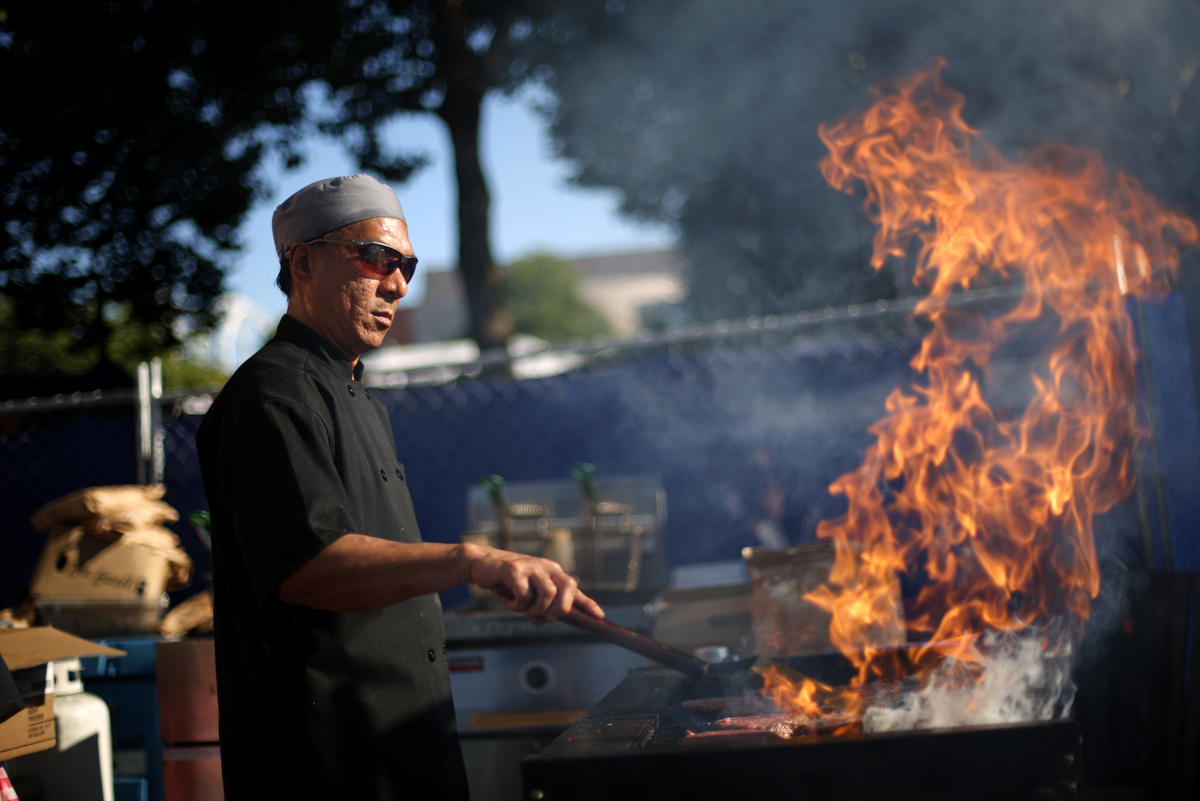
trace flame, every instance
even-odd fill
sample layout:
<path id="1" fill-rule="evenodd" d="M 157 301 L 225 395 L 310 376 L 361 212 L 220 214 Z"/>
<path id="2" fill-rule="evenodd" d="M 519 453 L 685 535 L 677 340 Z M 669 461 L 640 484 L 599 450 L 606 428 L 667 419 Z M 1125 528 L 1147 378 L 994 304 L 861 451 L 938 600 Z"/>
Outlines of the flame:
<path id="1" fill-rule="evenodd" d="M 830 705 L 852 713 L 861 713 L 865 706 L 861 697 L 848 688 L 835 688 L 807 677 L 797 682 L 790 680 L 779 668 L 767 667 L 762 674 L 764 681 L 764 695 L 770 698 L 781 709 L 791 713 L 800 713 L 814 718 L 822 716 Z"/>
<path id="2" fill-rule="evenodd" d="M 845 192 L 865 191 L 864 211 L 877 226 L 871 263 L 875 268 L 916 251 L 914 283 L 929 290 L 914 311 L 930 328 L 911 364 L 919 379 L 906 392 L 896 388 L 886 400 L 887 415 L 868 430 L 876 437 L 861 467 L 836 479 L 829 491 L 846 496 L 849 511 L 818 526 L 818 536 L 835 542 L 836 558 L 827 584 L 804 597 L 831 613 L 830 640 L 856 664 L 859 684 L 875 676 L 896 675 L 902 658 L 915 665 L 932 652 L 974 662 L 984 632 L 1036 631 L 1050 654 L 1069 643 L 1059 620 L 1086 621 L 1100 581 L 1093 538 L 1094 520 L 1129 495 L 1135 481 L 1131 455 L 1141 433 L 1137 420 L 1134 349 L 1124 296 L 1161 291 L 1160 273 L 1178 271 L 1179 246 L 1197 243 L 1197 228 L 1189 219 L 1165 209 L 1129 175 L 1109 175 L 1098 154 L 1058 144 L 1044 145 L 1018 164 L 1007 161 L 961 118 L 965 98 L 942 82 L 943 59 L 936 58 L 911 76 L 875 90 L 878 102 L 818 131 L 830 153 L 819 166 L 830 185 Z M 996 349 L 1024 326 L 1049 319 L 1054 333 L 1047 361 L 1031 374 L 1032 396 L 1024 409 L 991 409 L 984 395 Z M 907 641 L 932 643 L 905 653 L 879 645 L 896 615 L 895 581 L 898 574 L 920 575 L 923 588 L 904 610 Z M 947 303 L 956 291 L 1002 285 L 1014 288 L 1016 303 L 1000 314 L 965 313 Z M 779 678 L 768 682 L 768 693 L 803 703 L 803 688 L 781 687 Z"/>
<path id="3" fill-rule="evenodd" d="M 832 692 L 833 688 L 807 678 L 798 683 L 794 683 L 784 676 L 778 668 L 769 667 L 763 672 L 764 686 L 764 694 L 772 699 L 781 709 L 791 712 L 798 712 L 811 716 L 819 716 L 821 712 L 821 703 L 817 700 L 819 694 Z"/>

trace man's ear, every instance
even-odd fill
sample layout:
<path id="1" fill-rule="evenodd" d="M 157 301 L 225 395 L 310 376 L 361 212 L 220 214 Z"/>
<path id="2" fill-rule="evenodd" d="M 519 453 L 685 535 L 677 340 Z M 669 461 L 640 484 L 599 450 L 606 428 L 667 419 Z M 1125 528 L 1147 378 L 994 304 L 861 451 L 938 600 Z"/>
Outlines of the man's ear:
<path id="1" fill-rule="evenodd" d="M 295 242 L 288 251 L 289 269 L 294 282 L 308 283 L 312 280 L 310 256 L 311 248 L 303 242 Z"/>

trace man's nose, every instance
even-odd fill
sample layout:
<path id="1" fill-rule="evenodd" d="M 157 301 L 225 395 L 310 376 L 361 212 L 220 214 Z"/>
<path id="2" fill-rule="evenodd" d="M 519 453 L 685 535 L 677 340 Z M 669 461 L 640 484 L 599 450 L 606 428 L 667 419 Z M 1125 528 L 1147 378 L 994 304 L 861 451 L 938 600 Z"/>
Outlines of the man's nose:
<path id="1" fill-rule="evenodd" d="M 395 270 L 391 275 L 381 280 L 378 286 L 379 294 L 386 299 L 399 299 L 405 297 L 408 291 L 409 286 L 400 270 Z"/>

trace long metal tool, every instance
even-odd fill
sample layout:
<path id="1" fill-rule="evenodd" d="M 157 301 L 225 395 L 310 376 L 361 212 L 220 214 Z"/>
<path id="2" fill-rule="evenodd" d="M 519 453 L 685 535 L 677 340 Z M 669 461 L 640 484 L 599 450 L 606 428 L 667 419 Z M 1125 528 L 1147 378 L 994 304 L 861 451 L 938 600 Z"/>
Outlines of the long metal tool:
<path id="1" fill-rule="evenodd" d="M 711 663 L 609 620 L 593 617 L 573 607 L 569 612 L 558 620 L 666 666 L 691 676 L 702 677 L 710 673 Z M 501 598 L 512 600 L 514 595 L 508 586 L 497 584 L 492 589 Z M 534 601 L 537 596 L 536 590 L 531 587 Z"/>
<path id="2" fill-rule="evenodd" d="M 814 701 L 843 709 L 838 696 L 832 689 L 783 664 L 762 656 L 732 662 L 712 663 L 616 623 L 589 615 L 573 607 L 560 621 L 682 673 L 698 678 L 748 671 L 764 677 L 769 671 L 798 686 L 809 680 L 815 685 Z M 503 599 L 512 600 L 515 596 L 507 586 L 498 583 L 492 590 Z"/>

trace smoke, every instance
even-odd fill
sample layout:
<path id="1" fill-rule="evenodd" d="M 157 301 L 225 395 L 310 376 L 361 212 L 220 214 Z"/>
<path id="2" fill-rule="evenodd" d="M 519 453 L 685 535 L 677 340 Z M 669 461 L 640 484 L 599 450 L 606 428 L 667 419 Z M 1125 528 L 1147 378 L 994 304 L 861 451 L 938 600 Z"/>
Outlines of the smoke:
<path id="1" fill-rule="evenodd" d="M 968 98 L 964 116 L 1010 159 L 1023 159 L 1048 140 L 1101 151 L 1110 167 L 1127 171 L 1170 205 L 1200 206 L 1200 5 L 1182 0 L 1012 0 L 1002 3 L 948 3 L 943 0 L 848 0 L 839 3 L 751 0 L 733 6 L 714 0 L 682 4 L 656 0 L 605 4 L 590 19 L 580 3 L 571 12 L 580 36 L 551 65 L 558 99 L 550 117 L 559 151 L 577 165 L 579 183 L 620 188 L 628 214 L 676 224 L 694 267 L 690 296 L 693 312 L 702 319 L 803 309 L 912 293 L 903 258 L 890 267 L 894 275 L 876 275 L 866 266 L 873 229 L 856 200 L 829 189 L 815 168 L 824 153 L 816 128 L 872 101 L 868 86 L 910 73 L 936 54 L 948 58 L 945 80 Z"/>
<path id="2" fill-rule="evenodd" d="M 891 389 L 911 380 L 907 363 L 913 343 L 887 347 L 877 358 L 845 334 L 839 339 L 834 332 L 806 332 L 770 348 L 759 342 L 732 344 L 680 355 L 659 366 L 624 371 L 611 388 L 614 413 L 609 421 L 612 443 L 634 443 L 644 466 L 636 469 L 662 473 L 668 490 L 672 538 L 667 549 L 673 562 L 737 558 L 743 546 L 762 544 L 752 533 L 764 512 L 760 496 L 777 486 L 784 502 L 775 521 L 790 545 L 812 539 L 817 521 L 843 512 L 844 499 L 828 495 L 828 483 L 857 464 L 871 438 L 867 428 L 884 413 L 884 400 Z M 600 452 L 588 456 L 601 470 L 616 469 Z M 849 338 L 859 350 L 852 350 L 840 340 Z M 842 343 L 845 353 L 828 344 Z"/>
<path id="3" fill-rule="evenodd" d="M 929 674 L 926 685 L 919 690 L 903 694 L 896 704 L 888 708 L 870 707 L 863 716 L 864 732 L 874 732 L 996 724 L 1044 720 L 1069 713 L 1074 691 L 1067 667 L 1070 660 L 1070 645 L 1066 645 L 1053 654 L 1046 650 L 1045 631 L 1031 630 L 1019 633 L 987 632 L 982 641 L 982 647 L 973 652 L 976 662 L 946 658 Z"/>

